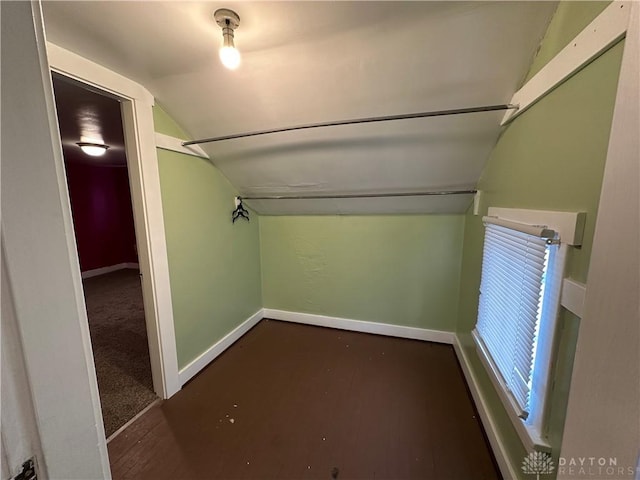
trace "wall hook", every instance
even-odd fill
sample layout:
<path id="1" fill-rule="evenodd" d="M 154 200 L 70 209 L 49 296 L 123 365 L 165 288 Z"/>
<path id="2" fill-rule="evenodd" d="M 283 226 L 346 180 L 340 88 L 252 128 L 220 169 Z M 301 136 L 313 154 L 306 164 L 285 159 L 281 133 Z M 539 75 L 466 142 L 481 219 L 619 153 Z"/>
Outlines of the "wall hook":
<path id="1" fill-rule="evenodd" d="M 240 218 L 244 218 L 248 221 L 250 221 L 249 216 L 249 212 L 244 207 L 242 201 L 242 197 L 238 196 L 234 198 L 236 207 L 232 214 L 232 223 L 233 223 Z"/>

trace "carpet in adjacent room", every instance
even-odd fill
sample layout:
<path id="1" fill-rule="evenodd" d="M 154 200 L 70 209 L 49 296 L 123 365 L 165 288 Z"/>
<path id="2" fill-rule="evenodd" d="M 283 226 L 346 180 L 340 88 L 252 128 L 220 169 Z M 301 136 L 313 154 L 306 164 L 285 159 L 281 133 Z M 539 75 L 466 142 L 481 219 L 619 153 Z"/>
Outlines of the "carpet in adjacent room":
<path id="1" fill-rule="evenodd" d="M 86 305 L 106 436 L 108 437 L 157 398 L 153 390 L 141 285 L 138 271 L 133 269 L 125 269 L 83 280 Z"/>

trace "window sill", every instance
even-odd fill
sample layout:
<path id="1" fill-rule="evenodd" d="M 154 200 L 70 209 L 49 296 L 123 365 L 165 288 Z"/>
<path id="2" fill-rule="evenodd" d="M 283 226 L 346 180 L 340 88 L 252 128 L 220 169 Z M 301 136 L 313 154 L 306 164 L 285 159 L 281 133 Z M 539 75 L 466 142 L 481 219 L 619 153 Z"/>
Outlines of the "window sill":
<path id="1" fill-rule="evenodd" d="M 473 329 L 472 335 L 480 359 L 487 372 L 488 375 L 517 433 L 525 448 L 528 452 L 535 451 L 551 452 L 551 447 L 547 441 L 535 427 L 526 424 L 518 415 L 518 409 L 514 401 L 508 393 L 498 372 L 489 357 L 475 329 Z"/>

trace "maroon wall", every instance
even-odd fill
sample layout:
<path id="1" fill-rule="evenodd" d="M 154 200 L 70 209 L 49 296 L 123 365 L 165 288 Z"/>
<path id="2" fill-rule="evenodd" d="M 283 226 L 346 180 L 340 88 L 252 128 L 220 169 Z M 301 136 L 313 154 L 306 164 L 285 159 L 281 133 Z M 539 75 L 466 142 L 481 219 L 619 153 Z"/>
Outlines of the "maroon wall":
<path id="1" fill-rule="evenodd" d="M 136 243 L 127 167 L 102 166 L 73 162 L 66 162 L 66 170 L 81 271 L 85 271 L 127 262 L 137 262 Z"/>

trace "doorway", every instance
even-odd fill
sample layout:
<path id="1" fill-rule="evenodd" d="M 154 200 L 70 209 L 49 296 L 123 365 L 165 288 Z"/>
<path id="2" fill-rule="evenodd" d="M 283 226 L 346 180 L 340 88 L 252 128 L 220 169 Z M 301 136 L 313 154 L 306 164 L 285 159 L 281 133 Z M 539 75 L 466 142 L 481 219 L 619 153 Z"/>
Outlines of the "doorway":
<path id="1" fill-rule="evenodd" d="M 156 399 L 152 374 L 132 204 L 120 102 L 112 96 L 54 73 L 52 76 L 70 200 L 92 347 L 106 437 L 110 436 Z"/>
<path id="2" fill-rule="evenodd" d="M 154 390 L 159 397 L 166 399 L 179 392 L 181 385 L 178 368 L 173 312 L 159 174 L 157 161 L 153 114 L 154 97 L 145 87 L 100 65 L 51 43 L 46 43 L 49 71 L 120 101 L 122 121 L 134 216 L 145 313 Z M 65 182 L 58 179 L 58 183 L 63 203 L 68 205 L 68 193 Z M 72 238 L 74 234 L 70 225 L 65 225 L 65 237 Z M 82 294 L 81 285 L 76 285 L 76 294 Z M 93 362 L 91 356 L 85 353 L 87 361 Z"/>

